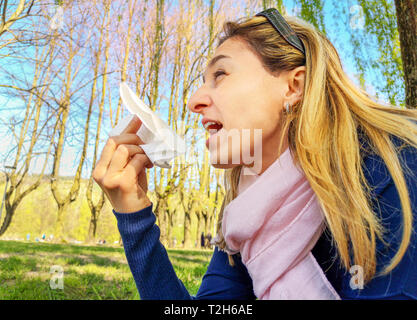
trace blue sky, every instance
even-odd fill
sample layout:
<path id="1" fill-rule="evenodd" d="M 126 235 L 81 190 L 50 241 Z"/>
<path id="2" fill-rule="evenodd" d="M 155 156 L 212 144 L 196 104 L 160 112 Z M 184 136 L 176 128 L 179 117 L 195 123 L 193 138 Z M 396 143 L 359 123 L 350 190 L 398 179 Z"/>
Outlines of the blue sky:
<path id="1" fill-rule="evenodd" d="M 332 5 L 332 1 L 325 1 L 324 12 L 324 16 L 327 34 L 330 39 L 338 50 L 343 64 L 344 69 L 351 79 L 356 83 L 355 75 L 357 72 L 355 65 L 353 48 L 350 42 L 350 28 L 354 28 L 356 32 L 362 32 L 360 21 L 357 10 L 355 12 L 355 2 L 351 1 L 347 2 L 347 8 L 353 8 L 352 13 L 348 16 L 337 15 Z M 20 119 L 23 108 L 22 101 L 17 99 L 0 95 L 0 133 L 3 143 L 0 144 L 0 155 L 2 159 L 0 166 L 4 164 L 9 165 L 11 163 L 4 163 L 6 154 L 13 150 L 14 144 L 10 131 L 4 126 L 3 121 L 7 121 L 13 115 Z M 75 144 L 65 146 L 60 174 L 64 176 L 70 176 L 74 174 L 77 164 L 80 152 L 80 145 Z M 375 90 L 373 84 L 377 79 L 377 73 L 372 73 L 367 75 L 366 82 L 368 83 L 367 90 L 370 94 L 375 95 Z M 298 9 L 293 5 L 293 1 L 284 1 L 288 14 L 296 14 Z M 118 97 L 118 89 L 114 88 L 112 94 L 113 106 L 117 104 Z M 83 177 L 88 177 L 90 173 L 90 164 L 88 163 L 83 173 Z M 106 133 L 111 129 L 107 124 L 102 135 L 102 142 L 106 139 Z M 20 65 L 19 68 L 25 68 L 26 74 L 30 74 L 31 65 Z M 38 165 L 33 166 L 32 172 L 37 172 L 42 161 L 38 161 Z M 7 81 L 0 73 L 0 83 L 7 83 Z M 199 141 L 199 148 L 205 148 L 204 141 Z M 161 90 L 160 95 L 170 96 L 168 92 Z M 167 119 L 165 111 L 161 110 L 160 113 L 164 119 Z M 160 105 L 163 109 L 167 102 L 162 100 Z M 372 56 L 376 55 L 376 50 L 368 52 Z M 92 153 L 90 147 L 89 159 L 91 162 Z M 21 72 L 21 71 L 15 68 L 15 72 Z M 78 119 L 82 123 L 83 119 Z M 382 95 L 381 99 L 385 99 Z M 93 138 L 91 134 L 90 139 Z"/>

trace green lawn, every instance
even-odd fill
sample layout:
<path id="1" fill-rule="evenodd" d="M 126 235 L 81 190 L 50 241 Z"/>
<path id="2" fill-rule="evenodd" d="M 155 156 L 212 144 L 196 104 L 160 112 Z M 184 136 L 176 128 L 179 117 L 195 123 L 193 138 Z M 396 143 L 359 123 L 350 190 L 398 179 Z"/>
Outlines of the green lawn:
<path id="1" fill-rule="evenodd" d="M 89 246 L 9 241 L 0 241 L 0 299 L 42 299 L 46 300 L 65 299 L 117 299 L 136 300 L 140 298 L 124 254 L 123 248 L 104 246 Z M 169 257 L 179 278 L 181 279 L 191 295 L 196 294 L 211 257 L 213 251 L 205 250 L 168 250 Z M 64 273 L 63 279 L 64 289 L 51 289 L 50 281 L 54 274 L 50 273 L 53 265 L 61 266 Z"/>

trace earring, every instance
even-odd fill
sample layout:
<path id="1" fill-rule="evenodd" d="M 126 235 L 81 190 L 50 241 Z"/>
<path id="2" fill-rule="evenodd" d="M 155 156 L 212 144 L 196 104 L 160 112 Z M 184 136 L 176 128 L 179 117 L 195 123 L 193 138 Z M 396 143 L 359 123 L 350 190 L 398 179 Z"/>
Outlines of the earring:
<path id="1" fill-rule="evenodd" d="M 286 115 L 287 114 L 291 113 L 290 108 L 290 104 L 291 103 L 287 102 L 285 104 Z"/>

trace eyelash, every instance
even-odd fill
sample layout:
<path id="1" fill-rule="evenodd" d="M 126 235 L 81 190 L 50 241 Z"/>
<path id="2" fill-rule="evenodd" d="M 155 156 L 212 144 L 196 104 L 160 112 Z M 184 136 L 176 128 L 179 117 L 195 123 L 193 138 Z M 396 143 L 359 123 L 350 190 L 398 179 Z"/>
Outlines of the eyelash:
<path id="1" fill-rule="evenodd" d="M 224 71 L 220 70 L 217 71 L 213 74 L 215 79 L 217 79 L 218 76 L 226 74 Z"/>

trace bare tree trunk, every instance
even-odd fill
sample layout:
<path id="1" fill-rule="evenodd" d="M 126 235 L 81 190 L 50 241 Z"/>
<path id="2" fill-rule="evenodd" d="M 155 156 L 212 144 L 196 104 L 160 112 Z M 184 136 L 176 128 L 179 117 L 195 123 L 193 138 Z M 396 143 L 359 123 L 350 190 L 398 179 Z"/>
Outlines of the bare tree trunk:
<path id="1" fill-rule="evenodd" d="M 96 164 L 101 127 L 104 107 L 106 93 L 107 73 L 109 54 L 109 49 L 110 45 L 109 41 L 110 1 L 106 0 L 104 4 L 106 14 L 101 27 L 101 31 L 98 48 L 96 55 L 96 63 L 94 73 L 94 79 L 97 79 L 99 66 L 101 61 L 100 56 L 102 48 L 102 38 L 104 31 L 106 35 L 104 59 L 104 65 L 102 81 L 102 88 L 99 106 L 99 112 L 96 131 L 94 152 L 92 164 L 92 171 Z M 93 243 L 95 240 L 99 216 L 105 202 L 104 192 L 100 189 L 100 196 L 98 202 L 95 204 L 93 200 L 93 178 L 91 173 L 88 182 L 86 195 L 91 214 L 89 229 L 88 240 Z M 94 100 L 94 93 L 96 80 L 94 80 L 91 97 L 90 104 L 92 104 Z M 104 28 L 105 24 L 107 28 Z"/>
<path id="2" fill-rule="evenodd" d="M 161 61 L 163 48 L 166 37 L 164 29 L 164 0 L 157 0 L 156 13 L 155 33 L 153 50 L 154 50 L 151 64 L 152 78 L 152 83 L 150 97 L 150 106 L 153 111 L 155 111 L 158 97 L 159 95 L 159 75 L 161 67 Z M 167 237 L 167 223 L 168 196 L 166 187 L 163 186 L 165 179 L 166 170 L 159 170 L 159 177 L 154 173 L 154 182 L 157 205 L 157 210 L 154 211 L 158 219 L 158 223 L 161 231 L 160 238 L 161 243 L 165 245 L 169 244 L 169 239 Z"/>
<path id="3" fill-rule="evenodd" d="M 172 232 L 174 225 L 174 220 L 177 210 L 176 208 L 172 209 L 168 208 L 167 211 L 167 240 L 170 247 L 171 245 L 172 236 Z"/>
<path id="4" fill-rule="evenodd" d="M 202 215 L 201 210 L 197 210 L 196 212 L 197 224 L 196 232 L 197 248 L 201 248 L 201 233 L 203 229 L 201 223 L 202 225 Z M 205 236 L 208 234 L 204 233 Z"/>
<path id="5" fill-rule="evenodd" d="M 167 245 L 169 240 L 168 241 L 167 234 L 167 217 L 166 213 L 168 209 L 166 197 L 160 195 L 158 196 L 157 197 L 157 204 L 155 209 L 154 212 L 157 218 L 157 223 L 160 229 L 160 240 L 163 245 Z"/>
<path id="6" fill-rule="evenodd" d="M 191 208 L 185 212 L 184 213 L 184 223 L 183 244 L 183 248 L 190 248 L 193 246 L 191 234 L 191 215 L 192 213 Z"/>
<path id="7" fill-rule="evenodd" d="M 406 96 L 405 103 L 408 108 L 417 108 L 417 0 L 395 0 L 397 23 L 401 47 L 401 53 L 404 73 Z"/>
<path id="8" fill-rule="evenodd" d="M 73 81 L 78 73 L 80 65 L 77 69 L 73 70 L 73 65 L 76 54 L 81 46 L 74 48 L 78 44 L 74 41 L 68 41 L 68 53 L 67 57 L 68 61 L 66 69 L 63 87 L 63 93 L 59 105 L 59 110 L 56 122 L 59 134 L 57 143 L 53 159 L 53 165 L 50 186 L 53 196 L 58 208 L 57 213 L 57 218 L 54 231 L 56 239 L 60 240 L 63 236 L 62 232 L 64 219 L 63 215 L 70 204 L 76 200 L 79 194 L 82 170 L 86 155 L 88 143 L 88 137 L 92 108 L 92 103 L 90 103 L 87 114 L 84 130 L 84 134 L 83 145 L 81 151 L 81 155 L 70 190 L 66 194 L 58 184 L 59 180 L 59 171 L 63 153 L 66 133 L 67 124 L 70 112 L 70 101 L 72 93 L 72 87 Z M 72 11 L 73 9 L 71 5 L 67 11 L 73 18 Z M 71 27 L 69 35 L 72 39 L 74 27 Z M 91 33 L 86 36 L 88 40 Z M 95 26 L 90 26 L 90 31 Z M 75 19 L 73 22 L 75 27 Z"/>

